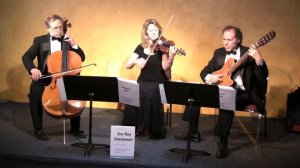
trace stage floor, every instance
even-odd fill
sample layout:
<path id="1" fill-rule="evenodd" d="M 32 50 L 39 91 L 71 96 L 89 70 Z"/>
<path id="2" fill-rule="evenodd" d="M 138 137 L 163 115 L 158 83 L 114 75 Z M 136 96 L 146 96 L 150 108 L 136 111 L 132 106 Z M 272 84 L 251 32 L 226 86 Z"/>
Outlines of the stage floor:
<path id="1" fill-rule="evenodd" d="M 250 135 L 246 132 L 255 132 L 257 118 L 235 117 L 231 131 L 229 142 L 230 155 L 224 159 L 219 159 L 215 158 L 216 146 L 214 139 L 213 132 L 216 119 L 214 115 L 201 115 L 199 127 L 202 135 L 202 141 L 199 143 L 191 142 L 191 149 L 207 151 L 211 156 L 193 156 L 185 163 L 181 162 L 183 155 L 168 151 L 173 148 L 186 148 L 186 142 L 175 140 L 174 135 L 177 133 L 183 132 L 187 125 L 181 118 L 181 114 L 173 114 L 172 119 L 172 128 L 168 127 L 167 138 L 160 140 L 155 140 L 149 139 L 149 136 L 137 137 L 135 147 L 135 157 L 132 159 L 120 159 L 110 158 L 109 150 L 105 149 L 92 149 L 89 157 L 84 157 L 85 149 L 71 146 L 71 144 L 79 142 L 87 142 L 88 138 L 80 139 L 71 136 L 67 133 L 65 139 L 67 144 L 64 144 L 64 132 L 62 120 L 52 118 L 44 113 L 44 129 L 49 137 L 49 141 L 41 141 L 34 138 L 28 103 L 22 103 L 10 101 L 2 101 L 0 104 L 0 159 L 1 167 L 5 164 L 9 167 L 15 167 L 19 166 L 26 167 L 83 167 L 87 168 L 92 167 L 120 167 L 124 168 L 129 167 L 162 167 L 183 168 L 187 167 L 208 168 L 218 167 L 222 168 L 229 167 L 269 167 L 273 168 L 292 167 L 300 167 L 298 161 L 300 154 L 300 134 L 286 132 L 284 129 L 284 119 L 268 119 L 268 139 L 261 138 L 259 150 L 255 150 L 255 135 Z M 93 115 L 92 140 L 93 144 L 110 144 L 110 125 L 121 125 L 122 115 L 122 111 L 106 109 L 93 108 Z M 88 133 L 88 116 L 89 110 L 87 107 L 82 114 L 81 121 L 81 129 Z M 66 131 L 70 128 L 69 120 L 66 120 Z"/>

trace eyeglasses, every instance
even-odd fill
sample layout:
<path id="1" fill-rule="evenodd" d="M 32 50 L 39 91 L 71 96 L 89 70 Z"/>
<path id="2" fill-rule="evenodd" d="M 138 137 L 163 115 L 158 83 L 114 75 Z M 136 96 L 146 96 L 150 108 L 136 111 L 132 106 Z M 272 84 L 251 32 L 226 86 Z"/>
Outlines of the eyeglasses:
<path id="1" fill-rule="evenodd" d="M 51 29 L 56 30 L 62 30 L 63 28 L 63 26 L 58 26 L 56 27 L 51 27 Z"/>

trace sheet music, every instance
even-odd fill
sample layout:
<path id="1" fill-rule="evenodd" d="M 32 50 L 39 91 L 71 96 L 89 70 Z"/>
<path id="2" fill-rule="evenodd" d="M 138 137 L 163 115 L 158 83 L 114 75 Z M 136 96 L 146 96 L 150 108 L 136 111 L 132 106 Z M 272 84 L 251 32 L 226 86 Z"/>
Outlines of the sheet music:
<path id="1" fill-rule="evenodd" d="M 236 90 L 234 88 L 226 86 L 218 86 L 219 88 L 219 99 L 220 109 L 230 110 L 235 111 L 236 107 Z"/>
<path id="2" fill-rule="evenodd" d="M 139 107 L 140 106 L 139 93 L 139 84 L 135 81 L 126 79 L 118 78 L 118 84 L 119 98 L 119 102 L 125 104 L 131 105 Z"/>
<path id="3" fill-rule="evenodd" d="M 167 104 L 167 102 L 165 92 L 164 85 L 163 84 L 159 84 L 159 87 L 161 99 L 162 104 Z"/>
<path id="4" fill-rule="evenodd" d="M 67 99 L 65 88 L 64 81 L 63 83 L 63 78 L 58 78 L 57 80 L 60 94 L 61 100 L 62 101 L 66 101 Z"/>

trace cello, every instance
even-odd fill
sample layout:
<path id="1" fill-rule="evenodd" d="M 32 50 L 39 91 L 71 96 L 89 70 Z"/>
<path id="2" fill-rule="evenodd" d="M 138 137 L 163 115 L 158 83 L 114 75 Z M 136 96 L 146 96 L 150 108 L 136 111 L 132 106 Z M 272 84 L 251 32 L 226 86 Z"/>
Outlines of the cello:
<path id="1" fill-rule="evenodd" d="M 67 51 L 68 44 L 65 40 L 65 35 L 67 31 L 67 27 L 71 27 L 71 25 L 65 17 L 63 25 L 62 46 L 62 51 L 57 51 L 48 56 L 47 62 L 48 72 L 52 74 L 60 74 L 58 75 L 53 75 L 51 82 L 48 86 L 46 86 L 42 96 L 42 104 L 46 113 L 55 118 L 70 119 L 75 117 L 79 115 L 84 110 L 85 106 L 85 101 L 71 100 L 63 100 L 60 95 L 58 80 L 62 80 L 63 74 L 70 75 L 79 75 L 80 71 L 77 67 L 81 67 L 82 62 L 81 58 L 78 54 L 73 51 Z M 61 72 L 68 72 L 66 73 L 59 73 Z M 74 72 L 73 69 L 77 69 Z"/>

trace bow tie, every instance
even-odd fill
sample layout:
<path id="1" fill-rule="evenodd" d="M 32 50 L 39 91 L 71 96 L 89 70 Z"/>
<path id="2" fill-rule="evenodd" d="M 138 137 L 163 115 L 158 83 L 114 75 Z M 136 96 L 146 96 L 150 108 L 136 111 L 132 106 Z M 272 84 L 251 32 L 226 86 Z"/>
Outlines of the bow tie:
<path id="1" fill-rule="evenodd" d="M 232 50 L 234 51 L 226 52 L 227 55 L 233 54 L 231 55 L 236 55 L 237 54 L 236 50 Z"/>
<path id="2" fill-rule="evenodd" d="M 62 41 L 61 38 L 55 37 L 54 36 L 50 39 L 52 39 L 52 41 L 56 40 L 60 42 Z"/>

